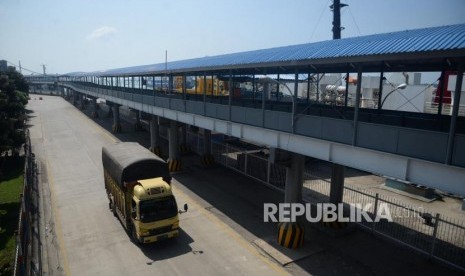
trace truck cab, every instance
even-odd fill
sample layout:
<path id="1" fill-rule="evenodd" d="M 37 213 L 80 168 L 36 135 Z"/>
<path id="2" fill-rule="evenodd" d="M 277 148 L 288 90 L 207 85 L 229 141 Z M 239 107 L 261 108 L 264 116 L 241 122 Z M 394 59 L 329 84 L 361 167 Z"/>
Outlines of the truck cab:
<path id="1" fill-rule="evenodd" d="M 131 211 L 132 223 L 134 226 L 132 237 L 139 242 L 144 243 L 155 242 L 164 239 L 176 237 L 179 235 L 179 222 L 178 209 L 175 197 L 173 195 L 170 186 L 160 177 L 158 178 L 139 180 L 134 186 L 131 207 Z"/>

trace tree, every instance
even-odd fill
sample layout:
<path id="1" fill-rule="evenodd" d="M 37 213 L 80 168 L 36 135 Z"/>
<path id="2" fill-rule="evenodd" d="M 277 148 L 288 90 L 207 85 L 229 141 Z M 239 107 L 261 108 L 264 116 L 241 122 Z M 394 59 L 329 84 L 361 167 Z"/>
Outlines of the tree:
<path id="1" fill-rule="evenodd" d="M 23 76 L 13 68 L 9 67 L 7 71 L 0 73 L 0 155 L 2 155 L 6 152 L 11 150 L 15 151 L 24 143 L 25 139 L 22 128 L 25 117 L 25 106 L 27 103 L 29 87 Z"/>

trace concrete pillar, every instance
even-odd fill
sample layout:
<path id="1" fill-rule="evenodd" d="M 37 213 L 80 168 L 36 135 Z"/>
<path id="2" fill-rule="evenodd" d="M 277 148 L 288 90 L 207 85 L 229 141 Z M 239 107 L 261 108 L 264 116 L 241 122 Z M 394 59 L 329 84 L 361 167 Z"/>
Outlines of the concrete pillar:
<path id="1" fill-rule="evenodd" d="M 190 149 L 188 145 L 187 144 L 187 125 L 185 124 L 181 127 L 180 152 L 184 154 L 190 152 Z"/>
<path id="2" fill-rule="evenodd" d="M 92 98 L 92 106 L 93 110 L 91 114 L 91 115 L 93 118 L 97 118 L 99 117 L 98 112 L 98 107 L 97 98 Z"/>
<path id="3" fill-rule="evenodd" d="M 139 131 L 143 130 L 142 125 L 140 119 L 140 111 L 138 110 L 134 110 L 135 114 L 135 122 L 134 127 L 135 131 Z"/>
<path id="4" fill-rule="evenodd" d="M 113 112 L 113 124 L 112 129 L 113 133 L 120 133 L 122 130 L 120 120 L 119 109 L 120 105 L 114 104 L 112 104 Z"/>
<path id="5" fill-rule="evenodd" d="M 298 154 L 292 154 L 290 166 L 286 168 L 286 178 L 284 202 L 287 203 L 302 203 L 303 171 L 304 173 L 305 156 Z M 280 222 L 278 225 L 278 244 L 288 248 L 293 248 L 295 249 L 303 246 L 305 235 L 305 231 L 304 224 L 298 221 L 294 222 Z"/>
<path id="6" fill-rule="evenodd" d="M 170 172 L 174 172 L 182 170 L 181 169 L 181 161 L 179 157 L 178 142 L 178 126 L 176 121 L 172 120 L 170 122 L 170 127 L 168 131 L 169 147 L 169 153 L 168 164 Z"/>
<path id="7" fill-rule="evenodd" d="M 204 154 L 206 155 L 210 155 L 211 153 L 211 130 L 205 129 L 204 130 Z"/>
<path id="8" fill-rule="evenodd" d="M 330 200 L 329 198 L 330 203 L 336 204 L 343 203 L 344 184 L 345 174 L 345 167 L 341 165 L 333 163 L 332 165 L 332 169 L 330 189 Z M 324 222 L 323 220 L 323 225 L 328 228 L 341 229 L 345 228 L 348 225 L 347 222 L 341 222 L 337 221 L 333 222 Z M 336 212 L 339 214 L 339 211 Z"/>
<path id="9" fill-rule="evenodd" d="M 286 170 L 285 198 L 284 201 L 286 203 L 301 203 L 302 201 L 303 174 L 304 170 L 305 156 L 298 154 L 292 154 L 291 164 Z"/>
<path id="10" fill-rule="evenodd" d="M 211 152 L 212 143 L 211 142 L 211 130 L 205 129 L 203 131 L 203 152 L 201 156 L 201 163 L 204 165 L 211 165 L 215 164 L 215 160 L 214 157 Z"/>
<path id="11" fill-rule="evenodd" d="M 187 126 L 185 123 L 181 128 L 181 143 L 185 145 L 187 144 Z"/>
<path id="12" fill-rule="evenodd" d="M 345 167 L 341 165 L 333 163 L 332 166 L 331 184 L 330 189 L 330 202 L 335 204 L 342 203 L 343 201 L 344 182 L 345 174 Z"/>
<path id="13" fill-rule="evenodd" d="M 107 102 L 107 104 L 109 108 L 107 115 L 108 118 L 112 118 L 113 116 L 113 109 L 112 104 Z"/>
<path id="14" fill-rule="evenodd" d="M 85 96 L 86 95 L 82 94 L 80 96 L 80 109 L 83 110 L 85 109 Z"/>
<path id="15" fill-rule="evenodd" d="M 158 116 L 154 115 L 151 115 L 150 126 L 150 140 L 151 142 L 150 151 L 154 153 L 159 156 L 161 156 L 161 152 L 159 144 L 159 138 L 160 140 L 159 133 L 159 125 Z"/>

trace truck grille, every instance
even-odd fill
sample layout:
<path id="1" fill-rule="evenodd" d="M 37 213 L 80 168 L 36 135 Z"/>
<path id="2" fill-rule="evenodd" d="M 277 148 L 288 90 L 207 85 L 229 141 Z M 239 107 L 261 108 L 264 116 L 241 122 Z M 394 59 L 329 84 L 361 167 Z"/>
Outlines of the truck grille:
<path id="1" fill-rule="evenodd" d="M 170 224 L 169 226 L 163 227 L 152 229 L 149 231 L 150 235 L 156 235 L 164 233 L 171 231 L 172 227 Z"/>

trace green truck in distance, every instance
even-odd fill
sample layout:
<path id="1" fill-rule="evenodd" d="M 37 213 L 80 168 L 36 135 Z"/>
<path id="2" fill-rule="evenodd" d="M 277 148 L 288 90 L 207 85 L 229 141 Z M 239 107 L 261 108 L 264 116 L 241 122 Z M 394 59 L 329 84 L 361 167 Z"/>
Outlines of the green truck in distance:
<path id="1" fill-rule="evenodd" d="M 109 200 L 109 206 L 114 215 L 119 218 L 122 224 L 134 241 L 141 243 L 149 243 L 169 238 L 177 237 L 179 233 L 179 218 L 177 204 L 170 185 L 171 177 L 166 162 L 137 143 L 129 142 L 122 142 L 102 147 L 102 159 L 106 192 Z M 187 204 L 184 204 L 184 212 L 187 211 Z"/>

